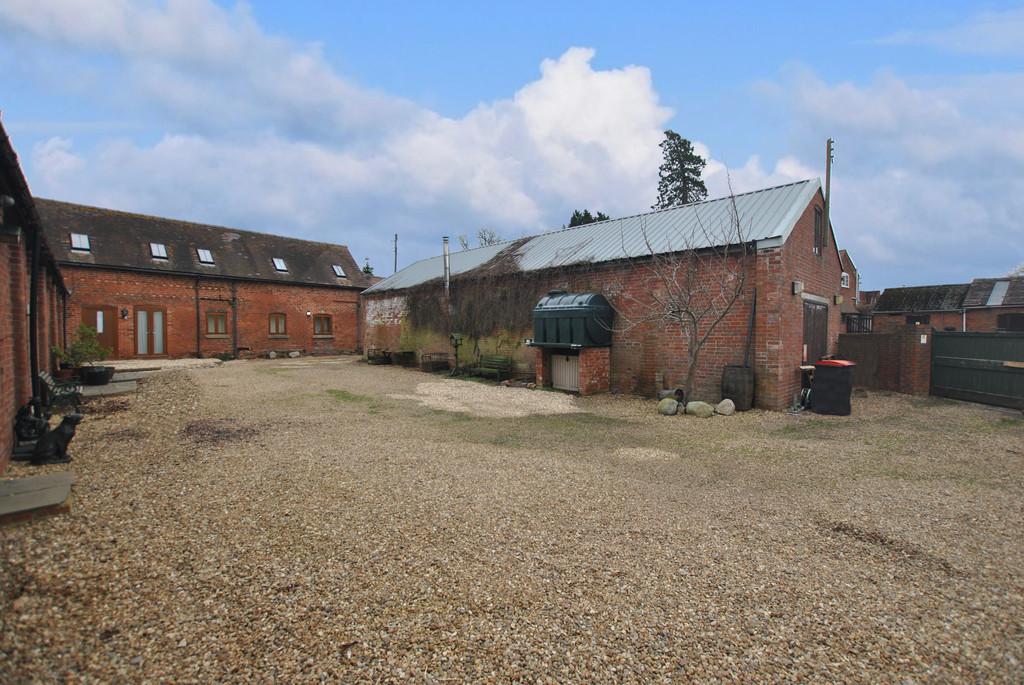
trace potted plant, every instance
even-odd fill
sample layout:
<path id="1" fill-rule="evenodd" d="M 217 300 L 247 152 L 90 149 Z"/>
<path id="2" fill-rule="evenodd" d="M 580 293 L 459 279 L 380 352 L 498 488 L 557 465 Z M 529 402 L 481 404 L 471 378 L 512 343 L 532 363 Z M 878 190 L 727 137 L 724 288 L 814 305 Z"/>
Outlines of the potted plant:
<path id="1" fill-rule="evenodd" d="M 69 360 L 66 352 L 57 346 L 51 346 L 51 352 L 53 359 L 53 366 L 54 370 L 53 375 L 55 379 L 63 381 L 70 380 L 75 377 L 75 369 Z"/>
<path id="2" fill-rule="evenodd" d="M 78 376 L 85 385 L 105 385 L 112 379 L 114 367 L 96 366 L 94 362 L 103 360 L 110 354 L 111 350 L 100 343 L 96 329 L 87 325 L 83 324 L 78 327 L 75 340 L 64 350 L 57 353 L 59 358 L 77 371 Z"/>

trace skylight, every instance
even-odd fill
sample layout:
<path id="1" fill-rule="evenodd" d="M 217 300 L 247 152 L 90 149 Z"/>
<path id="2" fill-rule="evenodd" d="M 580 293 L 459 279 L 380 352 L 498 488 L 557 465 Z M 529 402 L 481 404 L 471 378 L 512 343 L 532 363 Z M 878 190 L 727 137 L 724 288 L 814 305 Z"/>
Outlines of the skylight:
<path id="1" fill-rule="evenodd" d="M 160 243 L 150 243 L 151 256 L 156 259 L 167 259 L 167 255 L 166 246 Z"/>
<path id="2" fill-rule="evenodd" d="M 1009 281 L 1003 280 L 994 283 L 993 288 L 987 301 L 987 306 L 998 306 L 1002 305 L 1005 296 L 1008 290 L 1009 285 Z"/>
<path id="3" fill-rule="evenodd" d="M 333 271 L 337 277 L 345 277 L 345 273 L 343 268 L 341 265 L 333 264 Z"/>
<path id="4" fill-rule="evenodd" d="M 85 234 L 72 233 L 70 234 L 71 242 L 71 246 L 72 250 L 89 252 L 90 250 L 90 243 L 89 236 Z"/>
<path id="5" fill-rule="evenodd" d="M 276 257 L 272 259 L 273 265 L 276 270 L 280 272 L 288 272 L 287 266 L 284 260 Z"/>
<path id="6" fill-rule="evenodd" d="M 214 259 L 210 250 L 207 249 L 197 248 L 197 254 L 199 261 L 203 264 L 214 264 Z"/>

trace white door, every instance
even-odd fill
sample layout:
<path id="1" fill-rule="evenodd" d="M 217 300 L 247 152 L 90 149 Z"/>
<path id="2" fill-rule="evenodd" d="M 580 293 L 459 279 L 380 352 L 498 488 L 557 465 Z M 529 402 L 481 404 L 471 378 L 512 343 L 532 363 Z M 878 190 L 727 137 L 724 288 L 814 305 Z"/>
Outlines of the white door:
<path id="1" fill-rule="evenodd" d="M 552 384 L 554 388 L 569 391 L 579 392 L 579 356 L 562 354 L 556 352 L 552 354 L 551 364 L 552 374 Z"/>

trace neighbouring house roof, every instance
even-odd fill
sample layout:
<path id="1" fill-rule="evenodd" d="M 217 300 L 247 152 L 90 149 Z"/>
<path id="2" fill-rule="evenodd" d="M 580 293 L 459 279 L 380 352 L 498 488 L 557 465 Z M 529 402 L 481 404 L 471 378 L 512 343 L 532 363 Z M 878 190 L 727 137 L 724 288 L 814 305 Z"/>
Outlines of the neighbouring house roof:
<path id="1" fill-rule="evenodd" d="M 948 284 L 910 287 L 890 288 L 885 289 L 879 297 L 874 308 L 874 313 L 930 312 L 943 311 L 953 311 L 961 309 L 964 298 L 969 288 L 969 284 Z"/>
<path id="2" fill-rule="evenodd" d="M 520 271 L 533 271 L 579 264 L 596 263 L 681 251 L 687 247 L 712 247 L 701 227 L 712 232 L 730 224 L 732 213 L 730 198 L 726 197 L 638 215 L 588 224 L 488 246 L 450 253 L 450 272 L 454 277 L 482 266 L 506 251 L 502 261 L 513 261 Z M 737 213 L 748 240 L 756 240 L 759 248 L 778 246 L 785 242 L 797 221 L 821 186 L 819 179 L 811 179 L 733 196 Z M 404 289 L 443 277 L 443 256 L 437 256 L 416 262 L 368 289 L 367 293 Z"/>
<path id="3" fill-rule="evenodd" d="M 974 279 L 971 284 L 963 303 L 963 307 L 1024 306 L 1024 277 L 1008 277 L 1004 278 L 990 278 Z"/>
<path id="4" fill-rule="evenodd" d="M 60 264 L 289 283 L 364 288 L 369 285 L 369 281 L 355 262 L 346 246 L 118 211 L 38 198 L 37 205 L 48 240 Z M 72 250 L 71 233 L 89 235 L 89 251 Z M 167 259 L 154 258 L 150 244 L 163 245 Z M 208 250 L 213 264 L 201 263 L 198 250 Z M 286 271 L 275 268 L 275 259 L 282 260 Z M 335 275 L 334 265 L 340 266 L 344 276 Z"/>

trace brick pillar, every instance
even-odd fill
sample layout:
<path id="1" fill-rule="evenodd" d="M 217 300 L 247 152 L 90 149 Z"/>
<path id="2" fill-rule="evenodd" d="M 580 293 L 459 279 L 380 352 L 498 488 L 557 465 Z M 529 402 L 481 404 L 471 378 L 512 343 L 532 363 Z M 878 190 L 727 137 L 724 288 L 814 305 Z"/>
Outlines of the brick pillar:
<path id="1" fill-rule="evenodd" d="M 604 347 L 600 348 L 585 348 L 580 350 L 579 365 L 579 386 L 581 395 L 590 395 L 609 391 L 610 383 L 610 348 Z"/>
<path id="2" fill-rule="evenodd" d="M 551 370 L 550 353 L 538 346 L 535 350 L 536 358 L 535 363 L 536 385 L 540 387 L 550 386 L 551 382 Z"/>
<path id="3" fill-rule="evenodd" d="M 900 392 L 917 395 L 929 395 L 930 389 L 932 331 L 922 326 L 908 328 L 901 334 L 900 375 Z"/>

